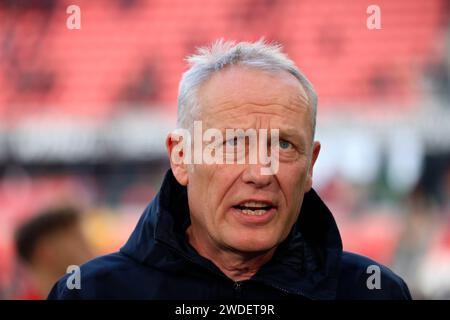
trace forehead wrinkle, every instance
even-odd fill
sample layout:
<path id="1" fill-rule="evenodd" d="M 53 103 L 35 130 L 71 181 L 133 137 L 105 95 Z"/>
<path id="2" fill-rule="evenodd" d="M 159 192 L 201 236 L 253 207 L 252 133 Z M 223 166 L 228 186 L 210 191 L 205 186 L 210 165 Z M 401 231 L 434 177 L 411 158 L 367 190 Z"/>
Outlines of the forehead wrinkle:
<path id="1" fill-rule="evenodd" d="M 207 114 L 213 112 L 220 113 L 226 110 L 232 110 L 237 109 L 246 104 L 260 106 L 279 105 L 289 109 L 299 108 L 304 109 L 310 109 L 310 100 L 303 85 L 291 75 L 287 73 L 264 73 L 257 72 L 259 78 L 255 78 L 255 70 L 248 70 L 240 68 L 232 68 L 227 70 L 223 70 L 217 73 L 210 79 L 204 83 L 199 87 L 198 94 L 199 101 L 203 111 Z M 220 90 L 222 89 L 221 81 L 225 81 L 225 85 L 229 84 L 225 91 Z M 272 84 L 267 88 L 267 78 L 276 79 L 275 81 L 270 80 Z M 246 83 L 250 81 L 255 85 L 246 86 Z M 261 87 L 256 83 L 262 82 Z M 281 89 L 284 94 L 279 94 Z M 241 86 L 240 81 L 244 81 Z"/>
<path id="2" fill-rule="evenodd" d="M 253 110 L 244 115 L 240 112 L 235 111 L 222 116 L 223 115 L 214 114 L 205 117 L 205 124 L 221 129 L 232 128 L 237 129 L 235 128 L 245 129 L 258 127 L 257 122 L 268 116 L 269 123 L 269 127 L 272 127 L 274 122 L 279 124 L 282 127 L 297 117 L 304 117 L 304 112 L 299 113 L 297 109 L 296 111 L 290 110 L 283 110 L 283 112 L 271 112 L 261 109 L 259 110 Z M 300 119 L 288 127 L 295 128 L 297 123 L 304 122 Z M 284 119 L 282 118 L 287 118 L 288 120 Z"/>
<path id="3" fill-rule="evenodd" d="M 306 95 L 300 94 L 302 95 L 291 95 L 289 98 L 289 105 L 293 105 L 300 106 L 307 108 L 311 107 L 310 104 L 309 97 L 305 94 Z"/>
<path id="4" fill-rule="evenodd" d="M 210 108 L 205 108 L 205 114 L 221 114 L 229 112 L 232 117 L 235 114 L 242 116 L 241 110 L 238 109 L 243 109 L 246 111 L 246 115 L 257 114 L 264 114 L 268 115 L 281 114 L 285 112 L 302 113 L 308 109 L 305 105 L 290 105 L 270 103 L 262 104 L 247 103 L 239 104 L 234 104 L 231 102 L 225 102 Z M 227 105 L 226 108 L 221 108 L 221 105 Z"/>

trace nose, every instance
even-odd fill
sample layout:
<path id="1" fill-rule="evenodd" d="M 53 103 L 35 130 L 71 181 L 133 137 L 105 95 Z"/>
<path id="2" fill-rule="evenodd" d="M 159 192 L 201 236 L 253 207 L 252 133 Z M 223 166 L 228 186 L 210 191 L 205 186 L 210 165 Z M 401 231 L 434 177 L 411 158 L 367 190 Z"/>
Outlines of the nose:
<path id="1" fill-rule="evenodd" d="M 261 173 L 261 168 L 262 170 L 263 165 L 259 164 L 248 164 L 244 170 L 241 176 L 243 181 L 247 184 L 252 184 L 256 187 L 259 188 L 263 188 L 268 186 L 272 183 L 273 175 L 265 175 Z"/>

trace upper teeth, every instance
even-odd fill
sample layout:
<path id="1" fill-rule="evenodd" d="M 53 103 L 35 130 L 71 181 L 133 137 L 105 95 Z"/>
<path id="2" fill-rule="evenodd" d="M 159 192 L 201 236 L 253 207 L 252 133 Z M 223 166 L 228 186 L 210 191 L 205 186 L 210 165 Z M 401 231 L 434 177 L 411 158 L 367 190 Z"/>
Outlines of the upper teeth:
<path id="1" fill-rule="evenodd" d="M 268 211 L 264 210 L 256 210 L 245 209 L 241 210 L 243 214 L 249 215 L 260 216 L 266 213 Z"/>
<path id="2" fill-rule="evenodd" d="M 265 203 L 256 201 L 247 201 L 249 202 L 242 203 L 241 206 L 246 207 L 253 208 L 258 208 L 265 207 L 269 206 Z"/>

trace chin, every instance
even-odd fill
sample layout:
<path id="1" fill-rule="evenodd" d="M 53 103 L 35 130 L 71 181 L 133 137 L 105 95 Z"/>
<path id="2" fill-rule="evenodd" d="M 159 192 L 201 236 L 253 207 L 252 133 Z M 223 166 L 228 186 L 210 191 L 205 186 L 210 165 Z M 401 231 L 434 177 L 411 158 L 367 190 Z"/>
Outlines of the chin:
<path id="1" fill-rule="evenodd" d="M 251 237 L 251 234 L 244 237 L 241 235 L 227 242 L 228 246 L 239 252 L 253 253 L 260 252 L 265 252 L 270 250 L 275 247 L 279 243 L 274 239 L 270 238 L 266 236 L 264 237 Z"/>

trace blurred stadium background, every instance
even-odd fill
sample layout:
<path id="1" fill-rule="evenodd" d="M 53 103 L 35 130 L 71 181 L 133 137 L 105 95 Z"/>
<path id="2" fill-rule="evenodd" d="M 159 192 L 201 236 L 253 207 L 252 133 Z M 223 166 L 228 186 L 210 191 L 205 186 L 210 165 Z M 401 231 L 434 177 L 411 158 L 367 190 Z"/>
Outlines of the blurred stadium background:
<path id="1" fill-rule="evenodd" d="M 177 86 L 182 72 L 187 68 L 183 58 L 199 47 L 219 38 L 234 40 L 256 40 L 263 36 L 268 40 L 279 42 L 314 84 L 319 95 L 318 136 L 323 146 L 315 172 L 315 187 L 332 209 L 340 227 L 345 248 L 371 257 L 389 266 L 407 281 L 415 298 L 450 298 L 450 2 L 446 0 L 357 0 L 353 1 L 315 0 L 96 0 L 0 0 L 0 299 L 17 298 L 28 282 L 14 252 L 13 235 L 17 225 L 49 206 L 71 203 L 82 209 L 84 230 L 97 255 L 117 250 L 126 240 L 141 213 L 155 193 L 168 166 L 164 146 L 165 134 L 175 126 Z M 381 7 L 381 30 L 368 30 L 366 9 L 371 3 Z M 81 8 L 81 30 L 68 30 L 66 7 L 74 3 Z"/>

